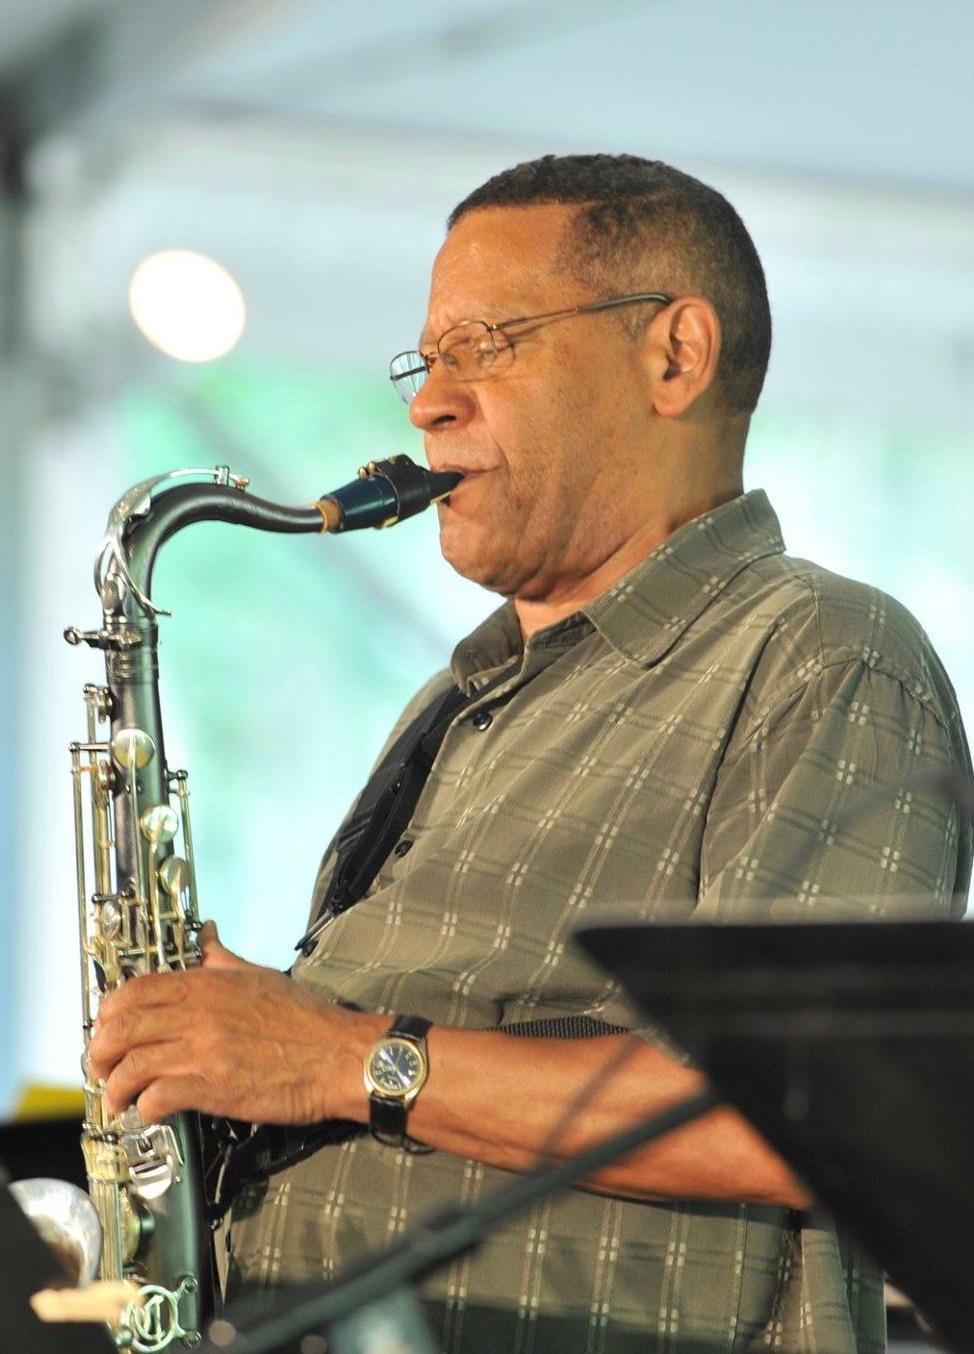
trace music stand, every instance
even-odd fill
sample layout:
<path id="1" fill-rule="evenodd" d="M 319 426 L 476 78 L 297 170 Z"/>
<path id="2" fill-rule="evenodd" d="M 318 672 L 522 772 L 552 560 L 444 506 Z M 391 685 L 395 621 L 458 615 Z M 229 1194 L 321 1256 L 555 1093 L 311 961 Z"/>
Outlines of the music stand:
<path id="1" fill-rule="evenodd" d="M 679 926 L 635 925 L 584 929 L 574 937 L 585 951 L 621 980 L 636 1003 L 666 1030 L 807 1182 L 818 1199 L 856 1230 L 876 1259 L 958 1352 L 974 1349 L 974 1162 L 974 927 L 959 923 L 842 924 Z"/>

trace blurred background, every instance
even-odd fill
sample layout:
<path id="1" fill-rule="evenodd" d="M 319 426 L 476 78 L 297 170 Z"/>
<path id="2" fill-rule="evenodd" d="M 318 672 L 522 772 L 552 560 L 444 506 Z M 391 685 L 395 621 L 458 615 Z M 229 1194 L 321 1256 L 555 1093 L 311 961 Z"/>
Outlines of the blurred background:
<path id="1" fill-rule="evenodd" d="M 128 484 L 171 467 L 228 464 L 266 498 L 299 504 L 347 480 L 365 459 L 422 448 L 386 378 L 388 357 L 416 341 L 430 264 L 452 205 L 494 171 L 545 152 L 627 151 L 668 160 L 718 186 L 742 212 L 766 264 L 776 329 L 771 371 L 752 435 L 748 484 L 771 492 L 791 551 L 887 588 L 917 613 L 938 647 L 974 726 L 974 454 L 974 95 L 970 78 L 974 8 L 960 0 L 789 0 L 600 0 L 459 0 L 425 7 L 384 0 L 4 0 L 0 37 L 0 536 L 2 579 L 0 818 L 0 1114 L 28 1080 L 76 1084 L 80 1039 L 68 742 L 83 735 L 81 685 L 104 676 L 99 654 L 65 646 L 62 628 L 100 621 L 90 568 L 109 507 Z M 199 526 L 165 548 L 154 596 L 174 614 L 162 630 L 162 688 L 170 762 L 190 769 L 201 900 L 231 947 L 283 967 L 303 926 L 318 857 L 402 703 L 494 603 L 440 563 L 432 515 L 391 532 L 324 541 Z M 197 250 L 227 272 L 166 255 L 141 273 L 132 304 L 172 357 L 148 341 L 135 323 L 128 293 L 138 265 L 164 250 Z"/>

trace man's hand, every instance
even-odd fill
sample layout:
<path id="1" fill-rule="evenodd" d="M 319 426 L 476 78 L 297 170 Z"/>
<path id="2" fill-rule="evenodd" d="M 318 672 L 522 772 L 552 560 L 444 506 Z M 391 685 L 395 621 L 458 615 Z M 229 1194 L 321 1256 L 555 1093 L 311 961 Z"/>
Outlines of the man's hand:
<path id="1" fill-rule="evenodd" d="M 212 922 L 202 932 L 203 966 L 184 972 L 150 975 L 132 979 L 102 999 L 89 1052 L 90 1076 L 106 1079 L 106 1104 L 114 1115 L 134 1102 L 146 1123 L 186 1108 L 255 1122 L 308 1123 L 334 1117 L 368 1117 L 361 1072 L 364 1051 L 388 1024 L 387 1018 L 346 1011 L 311 994 L 277 971 L 248 963 L 220 945 Z"/>
<path id="2" fill-rule="evenodd" d="M 389 1015 L 347 1011 L 315 996 L 278 972 L 244 962 L 221 945 L 209 924 L 201 936 L 205 956 L 199 969 L 132 979 L 103 999 L 90 1048 L 90 1074 L 105 1078 L 108 1109 L 115 1114 L 134 1102 L 147 1123 L 182 1109 L 264 1123 L 305 1123 L 337 1118 L 368 1122 L 369 1109 L 361 1071 L 368 1048 L 388 1029 Z M 604 1081 L 605 1064 L 618 1059 L 620 1035 L 581 1040 L 511 1037 L 504 1032 L 435 1025 L 429 1033 L 431 1076 L 410 1113 L 409 1134 L 431 1146 L 508 1170 L 529 1170 L 567 1109 L 594 1080 L 600 1086 L 559 1137 L 556 1154 L 565 1158 L 701 1089 L 702 1074 L 677 1064 L 649 1044 L 640 1044 L 622 1074 Z M 638 1199 L 707 1198 L 808 1207 L 809 1197 L 787 1166 L 732 1109 L 723 1108 L 604 1169 L 588 1185 L 612 1194 Z"/>

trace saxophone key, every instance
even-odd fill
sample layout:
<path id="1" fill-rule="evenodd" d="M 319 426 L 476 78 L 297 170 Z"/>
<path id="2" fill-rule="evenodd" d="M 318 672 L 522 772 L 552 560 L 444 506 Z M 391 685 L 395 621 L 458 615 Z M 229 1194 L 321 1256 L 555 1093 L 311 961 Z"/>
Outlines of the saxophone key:
<path id="1" fill-rule="evenodd" d="M 188 862 L 180 856 L 170 855 L 160 864 L 158 873 L 160 886 L 174 901 L 179 900 L 184 892 L 190 887 L 191 878 Z"/>
<path id="2" fill-rule="evenodd" d="M 120 768 L 141 770 L 152 761 L 156 750 L 154 741 L 145 730 L 138 728 L 123 728 L 118 731 L 111 740 L 111 751 L 113 759 Z"/>
<path id="3" fill-rule="evenodd" d="M 168 804 L 158 804 L 145 809 L 140 816 L 139 823 L 142 834 L 153 848 L 172 841 L 179 829 L 179 817 L 175 810 Z"/>

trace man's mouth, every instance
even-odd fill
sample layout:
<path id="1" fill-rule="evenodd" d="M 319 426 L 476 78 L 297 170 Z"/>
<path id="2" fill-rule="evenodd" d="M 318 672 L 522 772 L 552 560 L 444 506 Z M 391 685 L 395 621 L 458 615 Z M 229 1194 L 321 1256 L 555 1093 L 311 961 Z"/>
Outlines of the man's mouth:
<path id="1" fill-rule="evenodd" d="M 461 472 L 448 469 L 431 470 L 429 474 L 428 501 L 441 502 L 448 498 L 451 493 L 455 492 L 463 477 Z"/>
<path id="2" fill-rule="evenodd" d="M 464 492 L 464 486 L 476 480 L 486 473 L 484 470 L 457 470 L 453 472 L 461 475 L 461 479 L 450 492 L 442 501 L 448 504 L 459 493 Z"/>
<path id="3" fill-rule="evenodd" d="M 472 465 L 443 461 L 445 462 L 430 463 L 430 470 L 434 473 L 451 473 L 458 474 L 465 477 L 479 473 L 485 468 L 470 466 Z"/>

